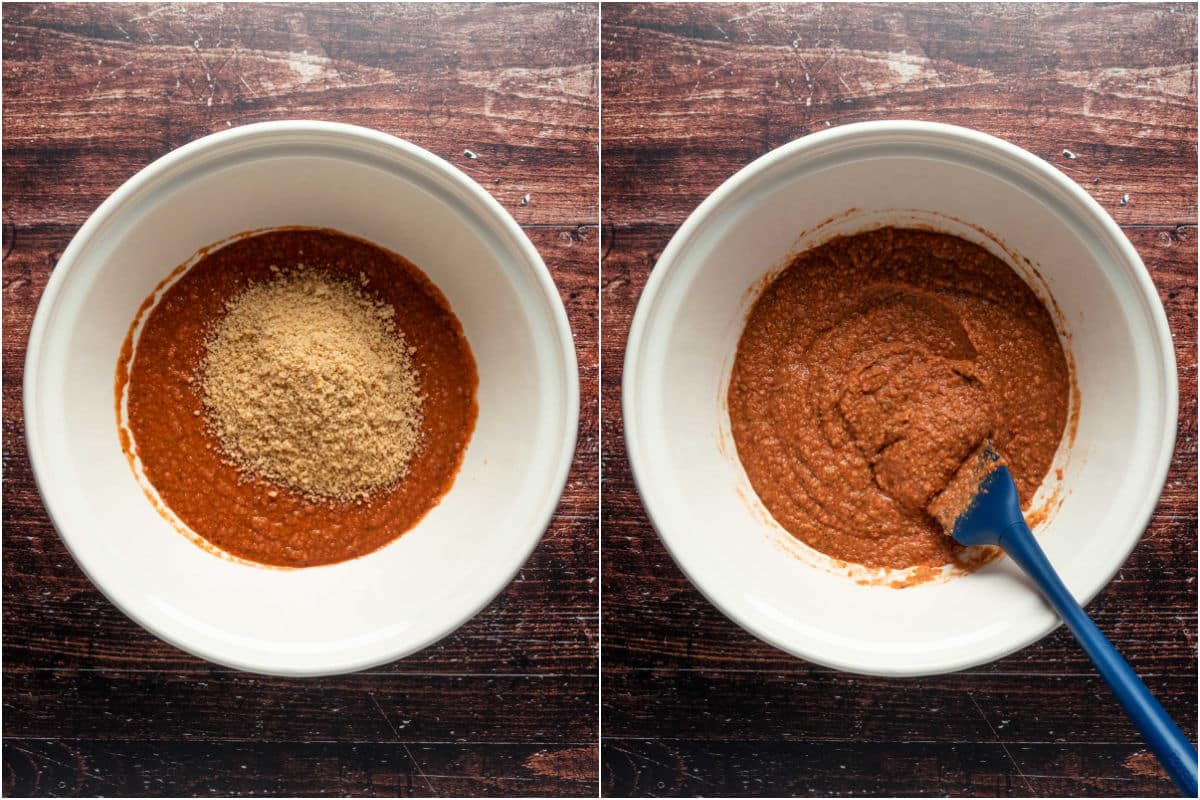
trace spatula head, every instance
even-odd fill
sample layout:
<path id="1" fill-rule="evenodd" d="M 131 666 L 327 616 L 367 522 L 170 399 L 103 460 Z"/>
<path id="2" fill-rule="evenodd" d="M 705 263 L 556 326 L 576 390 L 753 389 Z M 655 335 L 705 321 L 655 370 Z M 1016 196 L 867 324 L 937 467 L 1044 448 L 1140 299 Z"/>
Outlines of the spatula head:
<path id="1" fill-rule="evenodd" d="M 965 546 L 998 544 L 1000 534 L 1015 523 L 1023 523 L 1019 496 L 1011 474 L 1003 459 L 990 440 L 986 440 L 960 467 L 944 490 L 931 501 L 927 510 L 941 523 L 947 534 Z"/>

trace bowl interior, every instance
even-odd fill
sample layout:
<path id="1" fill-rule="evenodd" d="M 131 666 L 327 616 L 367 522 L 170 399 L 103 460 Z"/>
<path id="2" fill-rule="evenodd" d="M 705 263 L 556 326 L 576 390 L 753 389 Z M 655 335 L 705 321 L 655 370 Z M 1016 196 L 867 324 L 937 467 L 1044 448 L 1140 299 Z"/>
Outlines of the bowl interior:
<path id="1" fill-rule="evenodd" d="M 28 432 L 38 480 L 56 525 L 86 572 L 123 609 L 163 638 L 209 659 L 264 672 L 323 673 L 368 666 L 417 650 L 470 618 L 508 582 L 538 540 L 556 504 L 570 460 L 578 402 L 573 349 L 562 308 L 539 257 L 513 222 L 470 181 L 423 151 L 381 135 L 302 125 L 274 126 L 192 144 L 132 179 L 83 229 L 57 269 L 65 271 L 39 311 L 27 373 Z M 119 348 L 140 303 L 168 273 L 200 248 L 247 230 L 287 225 L 330 227 L 368 240 L 410 258 L 441 288 L 461 322 L 477 362 L 479 417 L 461 472 L 450 491 L 416 528 L 375 553 L 335 565 L 297 570 L 272 569 L 219 558 L 189 542 L 154 509 L 123 458 L 115 426 L 113 383 Z"/>
<path id="2" fill-rule="evenodd" d="M 785 532 L 758 501 L 735 454 L 724 396 L 744 318 L 766 276 L 786 265 L 792 253 L 830 237 L 890 224 L 928 226 L 978 242 L 1015 266 L 1041 295 L 1050 295 L 1061 310 L 1060 329 L 1073 356 L 1080 397 L 1077 436 L 1057 454 L 1065 475 L 1059 488 L 1049 478 L 1041 497 L 1061 491 L 1061 506 L 1036 533 L 1075 596 L 1089 599 L 1110 579 L 1140 536 L 1159 494 L 1173 445 L 1175 412 L 1174 363 L 1158 299 L 1147 298 L 1144 268 L 1115 226 L 1104 226 L 1093 208 L 1045 175 L 1028 154 L 937 130 L 883 131 L 869 127 L 856 133 L 793 144 L 753 165 L 721 188 L 690 218 L 657 265 L 631 332 L 625 378 L 626 437 L 638 484 L 656 528 L 681 566 L 706 596 L 747 629 L 788 652 L 828 665 L 869 674 L 924 674 L 960 669 L 1005 655 L 1050 631 L 1058 621 L 1006 558 L 972 575 L 901 590 L 855 582 Z"/>

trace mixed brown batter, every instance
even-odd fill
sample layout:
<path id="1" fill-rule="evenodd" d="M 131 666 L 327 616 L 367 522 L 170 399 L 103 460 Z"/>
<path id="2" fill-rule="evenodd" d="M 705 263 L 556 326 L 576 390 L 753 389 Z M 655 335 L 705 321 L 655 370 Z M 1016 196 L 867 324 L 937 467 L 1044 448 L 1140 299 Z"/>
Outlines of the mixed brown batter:
<path id="1" fill-rule="evenodd" d="M 121 436 L 129 454 L 139 456 L 146 476 L 165 505 L 194 532 L 224 552 L 262 564 L 296 567 L 333 563 L 372 552 L 413 527 L 448 491 L 460 466 L 475 423 L 477 376 L 474 361 L 461 326 L 444 297 L 421 271 L 401 257 L 365 242 L 330 230 L 286 229 L 247 236 L 203 256 L 169 287 L 149 313 L 135 347 L 136 319 L 126 340 L 117 372 L 118 425 L 122 393 L 127 393 L 128 431 Z M 353 499 L 321 498 L 239 467 L 217 435 L 203 391 L 207 351 L 219 323 L 230 311 L 232 300 L 277 279 L 281 267 L 303 264 L 305 270 L 287 290 L 294 301 L 298 289 L 314 284 L 313 293 L 329 291 L 309 273 L 316 272 L 357 287 L 351 300 L 393 324 L 406 355 L 401 366 L 418 382 L 416 388 L 400 385 L 419 400 L 419 436 L 405 437 L 419 442 L 396 469 L 401 479 Z M 266 376 L 275 388 L 290 386 L 296 375 Z M 264 413 L 250 398 L 245 409 L 251 421 Z M 354 454 L 371 450 L 350 448 L 344 453 L 329 452 L 352 463 Z M 261 391 L 260 398 L 279 398 L 279 392 Z"/>
<path id="2" fill-rule="evenodd" d="M 1070 372 L 1050 312 L 1011 267 L 981 247 L 954 236 L 919 230 L 885 228 L 831 241 L 798 255 L 756 300 L 739 341 L 727 401 L 737 453 L 758 496 L 776 520 L 798 539 L 834 558 L 871 567 L 937 567 L 950 563 L 978 565 L 978 554 L 966 554 L 924 509 L 986 437 L 991 438 L 1008 463 L 1026 508 L 1046 475 L 1065 430 L 1070 402 Z"/>

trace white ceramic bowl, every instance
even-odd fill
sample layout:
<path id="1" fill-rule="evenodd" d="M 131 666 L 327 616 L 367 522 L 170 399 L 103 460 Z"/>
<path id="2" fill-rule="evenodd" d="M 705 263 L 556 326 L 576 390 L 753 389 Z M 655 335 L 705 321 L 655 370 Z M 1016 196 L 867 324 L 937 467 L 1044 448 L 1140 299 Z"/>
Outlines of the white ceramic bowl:
<path id="1" fill-rule="evenodd" d="M 1086 603 L 1109 581 L 1137 542 L 1157 503 L 1173 451 L 1177 406 L 1175 362 L 1165 315 L 1142 261 L 1111 218 L 1072 180 L 1034 155 L 1001 140 L 967 129 L 916 121 L 854 124 L 803 137 L 758 159 L 725 182 L 686 220 L 662 254 L 640 300 L 628 341 L 622 390 L 627 446 L 635 478 L 651 520 L 680 567 L 709 600 L 748 631 L 788 653 L 847 671 L 897 676 L 941 673 L 988 662 L 1028 645 L 1053 630 L 1059 620 L 1005 558 L 976 573 L 901 590 L 859 583 L 784 532 L 757 499 L 735 454 L 724 396 L 744 318 L 765 276 L 786 265 L 791 254 L 832 236 L 892 224 L 924 224 L 979 242 L 1009 262 L 1059 305 L 1081 395 L 1077 436 L 1056 458 L 1065 473 L 1061 487 L 1043 486 L 1042 497 L 1061 488 L 1061 507 L 1035 532 L 1074 595 Z M 1031 260 L 1043 283 L 1012 252 Z"/>
<path id="2" fill-rule="evenodd" d="M 287 675 L 329 674 L 364 668 L 405 656 L 441 638 L 481 610 L 516 574 L 552 518 L 572 460 L 578 416 L 578 379 L 572 337 L 561 301 L 540 256 L 508 213 L 464 173 L 419 147 L 376 131 L 339 124 L 298 121 L 254 124 L 203 138 L 160 158 L 124 184 L 84 224 L 54 269 L 34 320 L 26 360 L 24 394 L 27 440 L 34 473 L 51 519 L 81 568 L 115 605 L 154 634 L 195 655 L 240 669 Z M 294 570 L 268 569 L 220 558 L 198 547 L 174 529 L 150 504 L 120 451 L 114 412 L 114 371 L 123 338 L 139 306 L 163 278 L 200 248 L 249 229 L 291 225 L 331 227 L 407 256 L 436 283 L 462 323 L 477 363 L 479 416 L 461 471 L 447 495 L 414 529 L 372 554 L 334 565 Z"/>

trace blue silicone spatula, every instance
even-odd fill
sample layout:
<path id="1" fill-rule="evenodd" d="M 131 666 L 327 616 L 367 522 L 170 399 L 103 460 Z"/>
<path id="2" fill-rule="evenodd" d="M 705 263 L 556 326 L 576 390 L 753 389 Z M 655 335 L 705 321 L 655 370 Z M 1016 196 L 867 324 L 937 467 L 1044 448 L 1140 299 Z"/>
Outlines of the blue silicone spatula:
<path id="1" fill-rule="evenodd" d="M 986 442 L 958 471 L 948 487 L 928 508 L 954 539 L 965 546 L 992 545 L 1001 548 L 1029 576 L 1069 628 L 1180 792 L 1187 797 L 1197 798 L 1197 751 L 1115 648 L 1078 604 L 1053 568 L 1023 518 L 1018 493 L 1011 474 L 991 442 Z"/>

